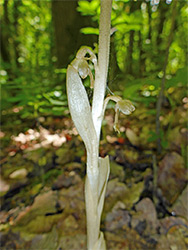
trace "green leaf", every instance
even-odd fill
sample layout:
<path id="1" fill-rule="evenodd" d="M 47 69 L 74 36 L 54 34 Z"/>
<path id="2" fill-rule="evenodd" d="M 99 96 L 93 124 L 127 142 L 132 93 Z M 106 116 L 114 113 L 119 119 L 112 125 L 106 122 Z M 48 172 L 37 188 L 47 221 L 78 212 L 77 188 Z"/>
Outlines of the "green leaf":
<path id="1" fill-rule="evenodd" d="M 66 105 L 66 102 L 58 101 L 60 100 L 55 100 L 52 98 L 50 96 L 51 93 L 46 93 L 48 94 L 44 93 L 43 95 L 51 104 L 55 105 L 62 106 Z"/>
<path id="2" fill-rule="evenodd" d="M 187 85 L 187 76 L 188 68 L 186 67 L 183 68 L 178 70 L 175 76 L 173 76 L 170 80 L 166 81 L 165 87 L 167 88 L 175 86 L 175 87 L 180 83 L 185 86 Z"/>
<path id="3" fill-rule="evenodd" d="M 63 74 L 66 74 L 66 68 L 61 68 L 63 69 L 56 69 L 53 71 L 57 74 L 61 74 L 59 73 Z"/>
<path id="4" fill-rule="evenodd" d="M 150 115 L 156 115 L 156 109 L 151 109 L 146 112 L 146 113 Z"/>
<path id="5" fill-rule="evenodd" d="M 52 109 L 52 113 L 55 115 L 62 115 L 67 108 L 65 107 L 53 107 Z"/>
<path id="6" fill-rule="evenodd" d="M 150 136 L 147 140 L 148 142 L 152 142 L 157 140 L 158 136 L 157 136 L 156 132 L 151 131 L 149 134 L 150 134 Z"/>
<path id="7" fill-rule="evenodd" d="M 40 107 L 39 110 L 39 112 L 48 114 L 52 112 L 52 109 L 50 108 L 46 108 Z"/>
<path id="8" fill-rule="evenodd" d="M 51 98 L 47 99 L 49 100 L 51 104 L 59 106 L 63 106 L 66 105 L 66 102 L 58 101 L 60 100 L 55 100 Z"/>
<path id="9" fill-rule="evenodd" d="M 86 1 L 79 1 L 78 4 L 79 5 L 77 9 L 78 11 L 82 13 L 82 15 L 89 15 L 93 16 L 96 15 L 97 9 L 99 6 L 99 0 L 94 0 L 90 2 Z"/>
<path id="10" fill-rule="evenodd" d="M 82 28 L 80 31 L 81 33 L 86 34 L 92 34 L 99 35 L 99 29 L 98 28 L 88 27 L 84 27 L 86 28 Z"/>
<path id="11" fill-rule="evenodd" d="M 115 0 L 115 2 L 122 2 L 126 3 L 130 1 L 131 0 Z"/>
<path id="12" fill-rule="evenodd" d="M 161 144 L 164 149 L 168 147 L 168 141 L 167 140 L 163 140 L 162 139 Z"/>

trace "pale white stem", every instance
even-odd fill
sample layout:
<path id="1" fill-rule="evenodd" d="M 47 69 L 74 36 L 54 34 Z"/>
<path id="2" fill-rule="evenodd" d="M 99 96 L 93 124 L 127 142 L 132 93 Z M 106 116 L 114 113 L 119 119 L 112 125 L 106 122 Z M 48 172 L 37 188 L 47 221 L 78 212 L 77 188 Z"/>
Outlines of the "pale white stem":
<path id="1" fill-rule="evenodd" d="M 103 105 L 105 93 L 107 78 L 108 67 L 109 61 L 109 55 L 110 39 L 111 17 L 112 0 L 101 0 L 101 11 L 100 15 L 99 34 L 99 44 L 98 63 L 96 71 L 94 90 L 93 100 L 92 107 L 92 116 L 97 136 L 99 142 L 101 127 L 101 125 L 103 117 Z"/>
<path id="2" fill-rule="evenodd" d="M 98 63 L 95 67 L 95 76 L 94 93 L 92 105 L 92 117 L 97 139 L 97 143 L 92 145 L 92 153 L 88 152 L 87 159 L 87 173 L 85 187 L 86 212 L 87 222 L 87 246 L 88 250 L 102 250 L 106 248 L 104 239 L 103 235 L 100 231 L 100 224 L 102 209 L 104 201 L 104 196 L 109 173 L 109 159 L 101 160 L 99 165 L 98 153 L 99 149 L 99 142 L 101 127 L 103 116 L 103 107 L 106 85 L 108 67 L 109 57 L 110 33 L 111 14 L 112 0 L 101 0 L 101 9 L 99 29 L 99 44 Z"/>
<path id="3" fill-rule="evenodd" d="M 98 158 L 98 151 L 96 147 L 97 143 L 95 144 L 91 153 L 87 152 L 87 172 L 85 184 L 85 196 L 86 208 L 87 228 L 87 246 L 88 250 L 92 250 L 99 237 L 100 227 L 100 221 L 98 218 L 98 210 L 97 212 L 98 206 L 98 193 L 99 179 Z"/>

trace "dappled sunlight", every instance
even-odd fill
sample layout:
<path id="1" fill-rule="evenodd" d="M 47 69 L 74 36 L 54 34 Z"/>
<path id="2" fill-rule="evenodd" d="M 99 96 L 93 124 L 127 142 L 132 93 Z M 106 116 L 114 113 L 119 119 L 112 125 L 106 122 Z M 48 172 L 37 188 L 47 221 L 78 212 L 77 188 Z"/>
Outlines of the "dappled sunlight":
<path id="1" fill-rule="evenodd" d="M 66 130 L 58 131 L 58 133 L 52 133 L 48 130 L 41 126 L 40 126 L 38 130 L 36 129 L 29 129 L 24 133 L 19 133 L 18 136 L 14 136 L 14 134 L 11 138 L 16 144 L 20 149 L 33 150 L 43 147 L 50 147 L 48 146 L 60 147 L 69 140 L 71 139 L 71 135 L 74 134 L 76 134 L 75 130 L 70 131 Z"/>

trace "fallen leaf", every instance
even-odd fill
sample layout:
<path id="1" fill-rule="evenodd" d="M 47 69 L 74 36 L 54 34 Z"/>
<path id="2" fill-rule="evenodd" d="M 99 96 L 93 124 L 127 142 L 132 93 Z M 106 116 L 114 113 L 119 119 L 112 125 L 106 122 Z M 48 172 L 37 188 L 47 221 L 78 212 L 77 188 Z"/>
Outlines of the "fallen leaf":
<path id="1" fill-rule="evenodd" d="M 183 159 L 180 155 L 175 152 L 171 152 L 173 153 L 168 153 L 159 164 L 158 177 L 158 185 L 161 189 L 163 194 L 167 201 L 171 204 L 175 203 L 174 202 L 178 197 L 180 193 L 181 193 L 185 186 L 187 181 L 187 172 L 185 168 L 184 160 Z"/>
<path id="2" fill-rule="evenodd" d="M 174 204 L 172 208 L 173 213 L 174 213 L 179 216 L 181 216 L 185 218 L 187 218 L 188 214 L 188 205 L 187 207 L 188 201 L 188 184 L 185 189 L 184 189 L 182 193 L 178 198 Z"/>
<path id="3" fill-rule="evenodd" d="M 52 214 L 57 212 L 56 203 L 57 205 L 57 192 L 55 191 L 51 191 L 51 190 L 47 192 L 41 194 L 36 197 L 32 206 L 28 207 L 22 212 L 19 215 L 15 222 L 17 226 L 24 226 L 30 222 L 30 221 L 35 219 L 37 216 L 41 216 L 47 214 L 52 213 Z"/>

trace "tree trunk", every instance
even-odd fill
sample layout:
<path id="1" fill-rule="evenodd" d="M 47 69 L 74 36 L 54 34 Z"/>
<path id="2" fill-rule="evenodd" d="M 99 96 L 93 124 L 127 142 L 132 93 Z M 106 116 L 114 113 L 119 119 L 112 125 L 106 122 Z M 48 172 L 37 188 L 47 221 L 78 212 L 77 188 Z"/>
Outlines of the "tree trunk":
<path id="1" fill-rule="evenodd" d="M 0 39 L 1 53 L 3 61 L 7 63 L 10 63 L 9 42 L 10 27 L 10 23 L 8 15 L 8 0 L 5 0 L 3 5 L 4 13 L 3 19 L 2 21 L 1 30 L 2 28 Z"/>
<path id="2" fill-rule="evenodd" d="M 158 8 L 159 14 L 159 25 L 157 30 L 158 30 L 156 45 L 157 44 L 158 51 L 160 52 L 160 46 L 162 42 L 162 36 L 163 28 L 166 16 L 166 11 L 167 13 L 169 6 L 165 3 L 167 2 L 162 1 L 161 0 Z"/>
<path id="3" fill-rule="evenodd" d="M 140 30 L 139 33 L 139 39 L 138 43 L 139 53 L 139 76 L 142 77 L 145 71 L 145 61 L 144 52 L 142 46 L 142 42 L 143 38 L 142 40 L 142 34 Z"/>
<path id="4" fill-rule="evenodd" d="M 113 86 L 113 83 L 118 76 L 118 75 L 120 72 L 120 71 L 117 61 L 117 57 L 115 45 L 114 41 L 114 37 L 112 36 L 111 35 L 110 46 L 111 50 L 110 52 L 109 65 L 109 69 L 108 80 L 110 84 L 111 82 Z"/>
<path id="5" fill-rule="evenodd" d="M 133 68 L 132 70 L 133 62 L 133 54 L 134 40 L 134 36 L 135 32 L 134 30 L 130 30 L 129 35 L 129 45 L 128 47 L 126 60 L 125 65 L 126 70 L 125 71 L 129 74 L 133 74 Z M 130 13 L 132 13 L 136 10 L 138 6 L 137 2 L 133 1 L 135 0 L 130 0 Z"/>
<path id="6" fill-rule="evenodd" d="M 152 29 L 151 20 L 152 22 L 151 14 L 151 10 L 150 1 L 147 2 L 148 17 L 148 23 L 149 29 L 148 34 L 148 38 L 151 42 L 152 36 Z"/>
<path id="7" fill-rule="evenodd" d="M 139 40 L 138 41 L 139 57 L 139 77 L 142 77 L 145 71 L 145 57 L 143 47 L 143 40 L 144 40 L 142 36 L 142 27 L 141 30 L 138 31 Z M 141 9 L 141 7 L 142 1 L 139 1 L 138 4 L 138 8 Z"/>
<path id="8" fill-rule="evenodd" d="M 125 71 L 129 74 L 132 74 L 133 73 L 132 69 L 133 59 L 133 54 L 132 56 L 133 52 L 134 38 L 134 32 L 136 31 L 132 30 L 131 30 L 129 34 L 129 41 L 128 52 L 126 62 L 127 62 L 126 65 L 127 70 Z"/>
<path id="9" fill-rule="evenodd" d="M 20 6 L 22 2 L 21 0 L 19 1 L 15 1 L 14 4 L 13 16 L 14 20 L 13 24 L 14 26 L 14 37 L 13 41 L 14 51 L 14 56 L 15 56 L 14 60 L 17 67 L 21 66 L 20 65 L 18 61 L 19 55 L 19 45 L 18 36 L 19 38 L 18 31 L 18 26 L 19 10 L 19 6 Z"/>
<path id="10" fill-rule="evenodd" d="M 93 46 L 93 43 L 97 41 L 97 36 L 92 35 L 86 36 L 80 33 L 80 29 L 86 26 L 91 26 L 91 21 L 90 17 L 85 17 L 78 13 L 76 9 L 78 0 L 73 1 L 69 0 L 52 0 L 52 16 L 55 29 L 56 52 L 57 56 L 57 65 L 59 68 L 66 67 L 71 60 L 70 55 L 75 53 L 82 45 Z"/>

